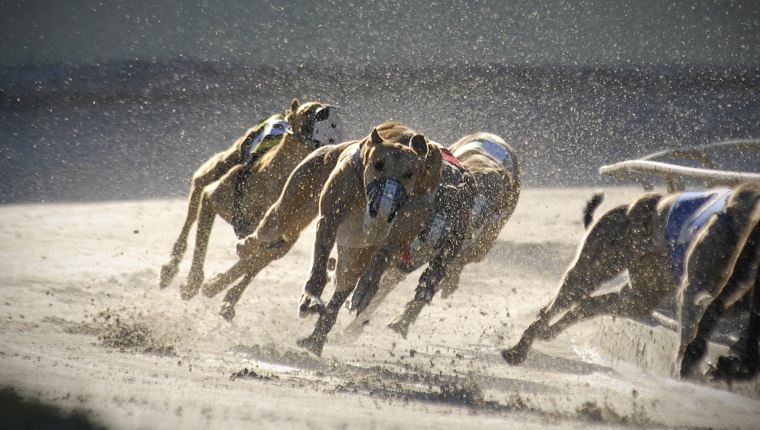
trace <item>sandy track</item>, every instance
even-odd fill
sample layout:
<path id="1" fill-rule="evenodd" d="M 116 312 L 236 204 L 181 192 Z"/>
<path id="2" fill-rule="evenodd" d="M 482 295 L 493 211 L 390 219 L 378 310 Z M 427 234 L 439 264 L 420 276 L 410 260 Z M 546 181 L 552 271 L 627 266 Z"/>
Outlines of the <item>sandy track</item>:
<path id="1" fill-rule="evenodd" d="M 184 201 L 172 200 L 70 204 L 9 205 L 0 207 L 0 386 L 11 387 L 24 398 L 56 406 L 64 412 L 80 410 L 93 422 L 112 428 L 234 428 L 255 425 L 259 428 L 499 428 L 677 427 L 756 428 L 760 420 L 760 403 L 752 391 L 756 386 L 708 386 L 671 380 L 662 364 L 622 359 L 609 351 L 624 351 L 617 342 L 631 342 L 615 333 L 634 333 L 642 344 L 660 345 L 671 336 L 667 331 L 641 330 L 631 322 L 598 319 L 575 326 L 551 343 L 539 342 L 522 367 L 508 367 L 499 357 L 500 348 L 514 343 L 538 309 L 550 299 L 581 235 L 580 211 L 591 189 L 528 189 L 523 192 L 517 211 L 486 260 L 465 270 L 460 290 L 448 300 L 435 299 L 404 340 L 384 326 L 412 295 L 418 271 L 392 292 L 356 341 L 340 335 L 352 318 L 343 312 L 320 359 L 298 349 L 293 342 L 311 332 L 314 319 L 298 319 L 294 310 L 308 266 L 313 229 L 306 231 L 291 253 L 262 271 L 240 301 L 236 319 L 229 324 L 216 314 L 222 296 L 180 301 L 178 287 L 189 269 L 189 252 L 176 282 L 165 290 L 158 290 L 157 275 L 184 218 Z M 209 278 L 235 262 L 232 227 L 216 223 L 205 272 Z M 637 189 L 608 190 L 608 205 L 629 200 Z"/>

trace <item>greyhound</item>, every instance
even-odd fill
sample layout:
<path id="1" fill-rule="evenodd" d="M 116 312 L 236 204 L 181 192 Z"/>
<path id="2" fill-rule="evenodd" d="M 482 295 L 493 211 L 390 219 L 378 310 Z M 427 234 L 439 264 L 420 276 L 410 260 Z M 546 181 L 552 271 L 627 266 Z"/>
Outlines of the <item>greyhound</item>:
<path id="1" fill-rule="evenodd" d="M 275 201 L 290 173 L 296 165 L 317 148 L 339 142 L 342 129 L 335 107 L 317 102 L 300 104 L 295 98 L 284 116 L 273 116 L 258 126 L 250 129 L 227 150 L 212 157 L 194 174 L 190 193 L 188 214 L 179 237 L 174 245 L 170 261 L 162 267 L 160 286 L 166 288 L 178 271 L 179 263 L 186 248 L 189 231 L 194 222 L 198 221 L 194 255 L 187 284 L 181 286 L 182 299 L 187 300 L 195 296 L 203 283 L 203 264 L 214 218 L 218 215 L 233 225 L 239 238 L 246 236 L 259 221 L 268 207 Z M 245 275 L 243 281 L 227 294 L 221 313 L 225 318 L 230 319 L 234 316 L 234 306 L 245 288 L 257 271 L 244 265 L 237 265 L 221 276 L 226 283 L 218 279 L 214 284 L 215 289 L 204 291 L 207 296 L 212 296 L 241 276 Z"/>
<path id="2" fill-rule="evenodd" d="M 510 364 L 519 364 L 524 360 L 535 339 L 550 340 L 573 323 L 604 314 L 623 316 L 635 319 L 647 316 L 666 297 L 678 297 L 679 347 L 675 354 L 673 372 L 676 377 L 692 377 L 706 350 L 706 341 L 717 319 L 726 308 L 737 303 L 750 303 L 750 319 L 744 326 L 744 333 L 733 349 L 739 356 L 737 360 L 722 358 L 715 376 L 726 378 L 739 378 L 756 374 L 758 367 L 758 342 L 760 321 L 757 288 L 760 259 L 759 231 L 760 209 L 760 183 L 745 183 L 729 189 L 712 189 L 671 194 L 645 193 L 629 204 L 613 208 L 592 223 L 594 210 L 601 202 L 601 196 L 595 196 L 586 207 L 585 220 L 587 231 L 574 260 L 564 275 L 558 291 L 552 302 L 541 310 L 538 317 L 525 331 L 516 346 L 502 351 L 503 358 Z M 630 284 L 616 293 L 593 295 L 599 286 L 625 270 L 629 272 Z M 553 319 L 564 312 L 563 316 L 553 323 Z"/>
<path id="3" fill-rule="evenodd" d="M 409 249 L 433 206 L 435 192 L 440 183 L 443 158 L 440 147 L 401 123 L 389 122 L 374 128 L 368 136 L 359 141 L 346 143 L 317 151 L 294 170 L 279 199 L 270 209 L 254 233 L 239 244 L 239 253 L 244 260 L 266 248 L 276 247 L 292 242 L 301 230 L 318 215 L 317 227 L 311 270 L 299 303 L 299 313 L 302 317 L 315 313 L 320 315 L 312 336 L 298 342 L 319 356 L 327 333 L 334 323 L 339 309 L 361 277 L 366 282 L 378 282 L 390 261 Z M 337 243 L 337 259 L 335 271 L 336 292 L 327 306 L 320 297 L 328 278 L 327 268 L 331 250 Z"/>
<path id="4" fill-rule="evenodd" d="M 473 183 L 470 187 L 444 185 L 444 180 L 436 198 L 435 209 L 426 222 L 425 227 L 412 244 L 411 261 L 399 260 L 393 269 L 405 275 L 429 262 L 428 266 L 421 276 L 414 297 L 388 326 L 406 338 L 409 329 L 426 305 L 430 304 L 434 295 L 440 290 L 442 298 L 447 298 L 457 290 L 462 271 L 468 264 L 481 261 L 491 249 L 498 235 L 511 216 L 518 202 L 521 186 L 518 158 L 513 148 L 500 137 L 491 133 L 477 132 L 463 137 L 448 149 Z M 367 318 L 367 296 L 357 288 L 352 295 L 352 308 L 365 314 L 364 318 L 358 317 L 345 331 L 349 332 L 360 330 Z M 383 288 L 379 294 L 383 297 L 404 277 L 392 273 L 383 279 Z M 375 309 L 381 300 L 373 300 L 369 306 Z M 442 189 L 449 193 L 441 194 Z"/>

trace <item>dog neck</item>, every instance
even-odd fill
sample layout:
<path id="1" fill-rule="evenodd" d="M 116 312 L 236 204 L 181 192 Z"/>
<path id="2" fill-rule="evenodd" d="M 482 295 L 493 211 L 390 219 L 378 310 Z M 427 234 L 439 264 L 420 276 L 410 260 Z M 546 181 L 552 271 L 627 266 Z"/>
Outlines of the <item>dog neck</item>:
<path id="1" fill-rule="evenodd" d="M 299 143 L 305 147 L 310 153 L 324 145 L 322 143 L 314 139 L 310 134 L 306 133 L 301 129 L 296 131 L 291 128 L 290 126 L 287 130 L 286 136 L 291 136 Z"/>

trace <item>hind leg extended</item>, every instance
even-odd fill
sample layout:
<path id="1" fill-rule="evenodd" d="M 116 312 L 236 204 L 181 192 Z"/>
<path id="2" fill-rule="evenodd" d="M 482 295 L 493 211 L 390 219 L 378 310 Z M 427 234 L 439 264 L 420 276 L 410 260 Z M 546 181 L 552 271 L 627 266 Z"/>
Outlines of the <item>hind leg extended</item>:
<path id="1" fill-rule="evenodd" d="M 292 242 L 288 242 L 275 249 L 269 249 L 263 250 L 252 257 L 240 261 L 227 272 L 231 274 L 226 278 L 222 278 L 219 283 L 207 284 L 204 288 L 204 293 L 208 296 L 214 295 L 222 290 L 239 277 L 236 273 L 244 274 L 243 279 L 239 283 L 229 290 L 224 299 L 220 309 L 220 315 L 230 322 L 235 317 L 235 306 L 254 277 L 271 262 L 280 258 L 286 254 L 292 247 L 295 241 Z"/>
<path id="2" fill-rule="evenodd" d="M 542 340 L 554 340 L 559 334 L 570 326 L 584 320 L 603 315 L 618 315 L 625 314 L 625 303 L 620 294 L 608 294 L 600 296 L 590 297 L 584 300 L 578 305 L 568 311 L 558 320 L 554 323 L 548 326 L 544 332 L 538 338 Z"/>
<path id="3" fill-rule="evenodd" d="M 502 350 L 501 354 L 504 360 L 513 365 L 522 363 L 527 357 L 528 352 L 535 340 L 543 336 L 549 327 L 553 318 L 570 307 L 572 303 L 582 300 L 578 296 L 577 298 L 574 290 L 572 294 L 565 292 L 572 289 L 563 284 L 554 300 L 539 312 L 539 317 L 531 323 L 523 333 L 518 343 L 511 348 Z"/>
<path id="4" fill-rule="evenodd" d="M 160 281 L 159 285 L 161 289 L 166 288 L 172 281 L 178 272 L 180 262 L 186 250 L 190 229 L 197 219 L 199 204 L 203 190 L 201 187 L 193 185 L 188 199 L 189 201 L 187 214 L 179 236 L 175 242 L 172 249 L 170 260 L 162 266 L 160 274 Z"/>
<path id="5" fill-rule="evenodd" d="M 511 348 L 502 351 L 502 356 L 508 363 L 513 365 L 522 363 L 527 357 L 528 352 L 535 340 L 542 337 L 551 325 L 551 321 L 560 314 L 571 308 L 574 303 L 581 303 L 589 298 L 588 294 L 589 284 L 598 286 L 600 282 L 596 279 L 589 280 L 582 276 L 578 276 L 577 265 L 566 274 L 565 279 L 551 303 L 542 308 L 537 319 L 533 321 L 523 333 L 517 344 Z"/>

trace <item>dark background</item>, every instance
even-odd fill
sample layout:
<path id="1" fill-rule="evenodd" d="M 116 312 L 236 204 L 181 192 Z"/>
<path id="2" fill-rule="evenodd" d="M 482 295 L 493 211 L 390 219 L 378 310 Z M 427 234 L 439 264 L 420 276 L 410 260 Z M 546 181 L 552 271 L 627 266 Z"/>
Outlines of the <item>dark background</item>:
<path id="1" fill-rule="evenodd" d="M 519 153 L 527 186 L 601 186 L 615 182 L 597 176 L 597 167 L 662 149 L 699 145 L 726 139 L 760 137 L 760 7 L 753 1 L 662 2 L 550 1 L 435 1 L 425 5 L 401 2 L 237 2 L 92 2 L 0 1 L 0 202 L 80 201 L 180 197 L 187 193 L 190 175 L 208 156 L 229 146 L 245 129 L 266 115 L 284 111 L 292 98 L 330 102 L 342 106 L 348 139 L 366 135 L 379 121 L 401 120 L 440 143 L 449 144 L 466 134 L 481 130 L 501 134 Z M 760 172 L 760 163 L 744 154 L 728 154 L 725 162 Z"/>

